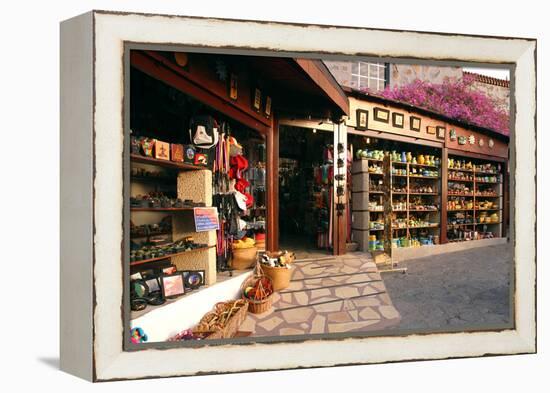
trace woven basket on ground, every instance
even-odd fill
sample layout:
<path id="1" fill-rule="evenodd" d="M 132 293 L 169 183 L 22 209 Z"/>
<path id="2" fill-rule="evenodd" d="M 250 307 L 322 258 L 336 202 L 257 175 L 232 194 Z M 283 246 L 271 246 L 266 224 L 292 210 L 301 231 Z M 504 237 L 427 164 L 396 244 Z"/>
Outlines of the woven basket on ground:
<path id="1" fill-rule="evenodd" d="M 198 335 L 204 335 L 206 339 L 214 339 L 231 338 L 235 336 L 240 326 L 244 321 L 247 315 L 248 303 L 247 299 L 240 299 L 235 301 L 221 302 L 216 304 L 213 309 L 202 317 L 199 323 L 192 331 Z"/>
<path id="2" fill-rule="evenodd" d="M 273 283 L 270 277 L 265 275 L 259 262 L 257 262 L 255 268 L 253 275 L 244 281 L 241 287 L 242 298 L 248 301 L 249 305 L 248 307 L 248 311 L 255 314 L 260 314 L 270 310 L 272 306 L 273 300 Z M 248 298 L 244 295 L 246 287 L 254 287 L 259 280 L 268 284 L 266 285 L 261 284 L 261 287 L 269 287 L 263 289 L 268 291 L 269 293 L 266 297 L 259 299 Z"/>

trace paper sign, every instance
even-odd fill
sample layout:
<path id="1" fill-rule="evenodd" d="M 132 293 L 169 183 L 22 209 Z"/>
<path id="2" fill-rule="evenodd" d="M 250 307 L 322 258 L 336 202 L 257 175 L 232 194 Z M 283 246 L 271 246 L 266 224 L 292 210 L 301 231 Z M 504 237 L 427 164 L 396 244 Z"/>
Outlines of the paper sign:
<path id="1" fill-rule="evenodd" d="M 194 209 L 194 214 L 195 228 L 196 232 L 202 232 L 219 229 L 218 213 L 216 207 L 198 207 Z"/>

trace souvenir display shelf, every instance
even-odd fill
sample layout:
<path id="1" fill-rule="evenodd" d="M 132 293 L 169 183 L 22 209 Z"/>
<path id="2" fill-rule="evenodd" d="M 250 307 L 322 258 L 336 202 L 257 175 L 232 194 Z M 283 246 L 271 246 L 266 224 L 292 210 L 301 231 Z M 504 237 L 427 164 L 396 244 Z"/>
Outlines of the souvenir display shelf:
<path id="1" fill-rule="evenodd" d="M 464 157 L 450 156 L 447 164 L 448 178 L 447 233 L 450 242 L 481 239 L 483 238 L 502 237 L 503 191 L 502 185 L 503 181 L 502 168 L 500 164 L 484 160 L 472 160 Z"/>
<path id="2" fill-rule="evenodd" d="M 369 250 L 379 249 L 383 241 L 384 223 L 383 184 L 388 181 L 390 186 L 393 239 L 406 239 L 402 245 L 400 240 L 394 240 L 394 246 L 401 247 L 423 244 L 417 239 L 430 237 L 432 244 L 439 241 L 440 223 L 440 188 L 441 174 L 439 166 L 434 164 L 424 164 L 392 160 L 389 173 L 384 173 L 382 169 L 382 160 L 369 158 L 362 160 L 367 160 L 369 169 L 368 173 L 369 225 Z M 423 175 L 427 172 L 431 175 Z"/>

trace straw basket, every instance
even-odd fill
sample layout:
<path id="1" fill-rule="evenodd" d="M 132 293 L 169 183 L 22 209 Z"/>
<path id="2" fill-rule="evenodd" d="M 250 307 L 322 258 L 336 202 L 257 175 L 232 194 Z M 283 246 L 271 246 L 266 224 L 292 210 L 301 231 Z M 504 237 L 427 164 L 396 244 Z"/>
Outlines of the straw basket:
<path id="1" fill-rule="evenodd" d="M 241 290 L 242 298 L 248 302 L 248 311 L 254 314 L 260 314 L 270 310 L 272 306 L 273 300 L 273 292 L 265 298 L 260 300 L 250 299 L 245 297 L 244 294 L 245 289 L 250 286 L 254 286 L 259 279 L 266 278 L 273 287 L 272 279 L 264 274 L 262 268 L 259 263 L 256 263 L 254 274 L 243 282 L 241 286 Z"/>
<path id="2" fill-rule="evenodd" d="M 250 247 L 248 248 L 237 248 L 233 249 L 233 256 L 231 262 L 231 266 L 236 270 L 245 270 L 251 268 L 257 260 L 257 247 Z"/>
<path id="3" fill-rule="evenodd" d="M 272 279 L 273 285 L 273 289 L 276 291 L 287 288 L 290 284 L 292 273 L 294 269 L 293 267 L 289 268 L 283 267 L 274 267 L 266 265 L 262 265 L 262 268 L 266 276 Z"/>
<path id="4" fill-rule="evenodd" d="M 207 339 L 220 339 L 231 338 L 235 336 L 240 326 L 246 318 L 248 306 L 248 301 L 244 299 L 239 301 L 221 302 L 216 304 L 213 310 L 204 315 L 197 326 L 193 329 L 195 333 L 201 333 L 206 334 L 204 338 Z"/>

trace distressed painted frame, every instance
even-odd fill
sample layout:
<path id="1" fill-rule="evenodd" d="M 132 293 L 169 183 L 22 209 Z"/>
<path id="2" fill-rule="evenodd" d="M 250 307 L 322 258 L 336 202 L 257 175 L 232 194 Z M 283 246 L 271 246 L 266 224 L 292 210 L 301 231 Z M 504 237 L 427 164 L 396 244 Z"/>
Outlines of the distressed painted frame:
<path id="1" fill-rule="evenodd" d="M 447 34 L 243 21 L 161 15 L 129 14 L 94 11 L 63 22 L 61 28 L 61 175 L 61 369 L 89 380 L 97 381 L 311 367 L 509 354 L 536 352 L 536 259 L 535 242 L 536 220 L 536 110 L 536 41 L 531 39 L 487 37 Z M 203 47 L 264 54 L 306 57 L 341 58 L 345 56 L 375 57 L 387 60 L 474 62 L 512 69 L 513 100 L 511 128 L 522 130 L 522 138 L 511 137 L 510 169 L 511 173 L 511 240 L 514 244 L 515 275 L 514 328 L 497 331 L 446 333 L 308 340 L 304 342 L 257 343 L 250 345 L 228 344 L 195 348 L 149 349 L 129 352 L 123 350 L 123 272 L 122 267 L 123 211 L 123 139 L 124 49 L 126 43 L 165 44 Z M 512 206 L 523 206 L 519 215 Z M 427 45 L 417 46 L 420 39 Z"/>

